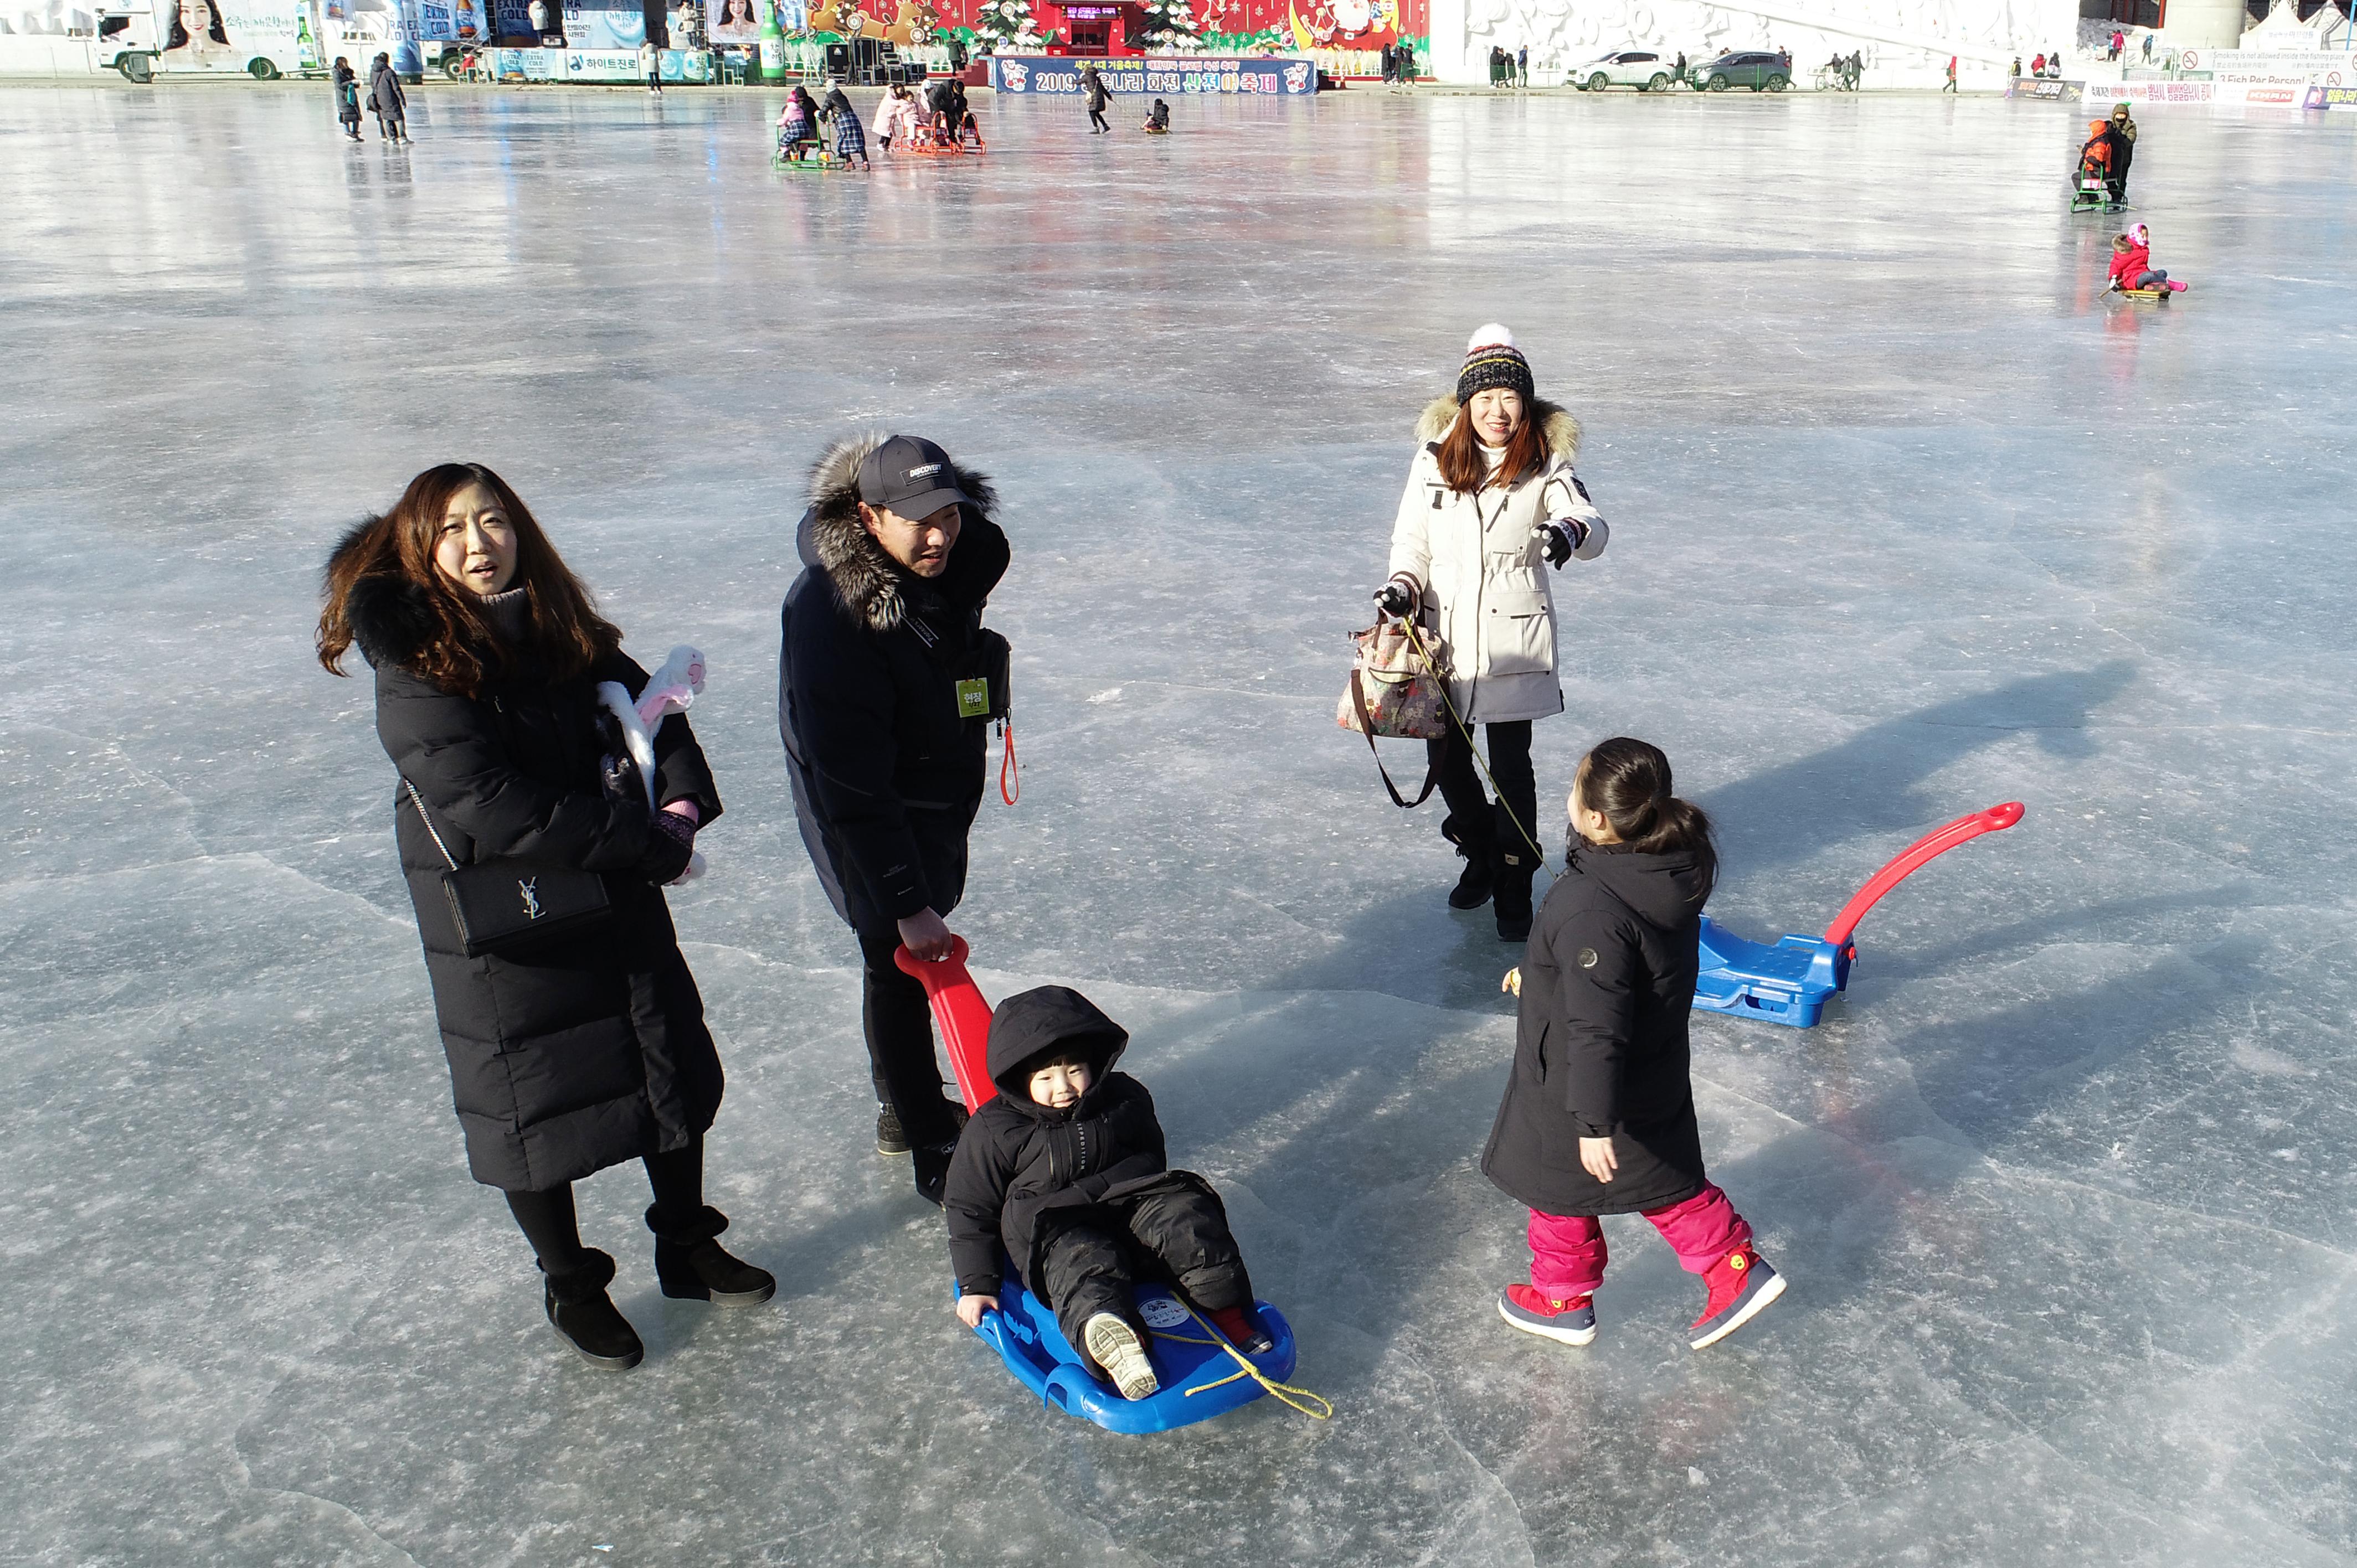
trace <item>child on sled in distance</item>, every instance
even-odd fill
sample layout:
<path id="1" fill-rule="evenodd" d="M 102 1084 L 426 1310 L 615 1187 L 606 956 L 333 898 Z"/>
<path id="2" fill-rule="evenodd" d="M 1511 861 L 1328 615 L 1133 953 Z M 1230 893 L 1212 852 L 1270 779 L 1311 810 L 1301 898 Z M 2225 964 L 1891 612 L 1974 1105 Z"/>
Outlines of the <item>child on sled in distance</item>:
<path id="1" fill-rule="evenodd" d="M 2166 272 L 2150 267 L 2149 231 L 2146 225 L 2137 223 L 2123 233 L 2115 236 L 2109 272 L 2109 287 L 2112 291 L 2157 290 L 2166 293 L 2185 291 L 2187 283 L 2171 280 Z"/>
<path id="2" fill-rule="evenodd" d="M 1658 747 L 1619 736 L 1598 745 L 1579 764 L 1569 802 L 1573 846 L 1540 911 L 1522 964 L 1506 980 L 1521 999 L 1516 1058 L 1480 1168 L 1496 1187 L 1529 1207 L 1530 1281 L 1505 1286 L 1497 1307 L 1511 1326 L 1565 1344 L 1587 1346 L 1598 1333 L 1591 1295 L 1603 1282 L 1608 1253 L 1598 1215 L 1641 1212 L 1707 1287 L 1707 1304 L 1689 1332 L 1697 1351 L 1731 1334 L 1782 1294 L 1784 1280 L 1754 1251 L 1751 1229 L 1705 1172 L 1690 1078 L 1688 1024 L 1697 974 L 1699 922 L 1717 869 L 1710 824 L 1701 811 L 1673 796 L 1670 766 Z"/>
<path id="3" fill-rule="evenodd" d="M 1009 997 L 995 1010 L 988 1036 L 987 1068 L 1000 1092 L 974 1114 L 961 1133 L 945 1184 L 944 1207 L 960 1297 L 956 1315 L 971 1328 L 998 1305 L 1003 1249 L 1025 1285 L 1054 1311 L 1066 1339 L 1132 1401 L 1158 1390 L 1130 1286 L 1139 1268 L 1169 1278 L 1232 1345 L 1250 1354 L 1271 1345 L 1254 1313 L 1253 1291 L 1219 1197 L 1200 1176 L 1168 1168 L 1164 1137 L 1149 1094 L 1135 1079 L 1112 1069 L 1127 1044 L 1127 1034 L 1077 992 L 1049 985 Z"/>

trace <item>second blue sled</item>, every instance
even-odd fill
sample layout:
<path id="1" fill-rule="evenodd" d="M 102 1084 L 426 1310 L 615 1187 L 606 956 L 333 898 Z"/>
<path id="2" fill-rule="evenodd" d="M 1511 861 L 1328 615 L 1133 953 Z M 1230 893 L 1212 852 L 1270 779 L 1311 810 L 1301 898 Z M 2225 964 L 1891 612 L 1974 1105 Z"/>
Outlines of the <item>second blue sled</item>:
<path id="1" fill-rule="evenodd" d="M 1805 1028 L 1817 1025 L 1827 999 L 1844 992 L 1857 951 L 1852 939 L 1858 922 L 1885 894 L 1933 858 L 1978 836 L 2011 827 L 2023 819 L 2026 808 L 2017 800 L 1963 816 L 1925 835 L 1888 864 L 1852 897 L 1821 938 L 1790 933 L 1771 946 L 1738 937 L 1705 916 L 1701 921 L 1699 972 L 1694 1003 L 1696 1008 Z"/>

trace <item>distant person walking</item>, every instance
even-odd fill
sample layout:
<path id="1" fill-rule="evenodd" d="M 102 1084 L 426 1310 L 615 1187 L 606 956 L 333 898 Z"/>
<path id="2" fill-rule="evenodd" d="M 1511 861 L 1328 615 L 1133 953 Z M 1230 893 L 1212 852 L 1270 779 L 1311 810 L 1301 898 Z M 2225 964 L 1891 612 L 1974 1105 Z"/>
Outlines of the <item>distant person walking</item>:
<path id="1" fill-rule="evenodd" d="M 638 49 L 639 68 L 645 79 L 651 94 L 658 95 L 662 92 L 659 52 L 651 40 L 642 41 Z"/>
<path id="2" fill-rule="evenodd" d="M 1104 112 L 1109 105 L 1109 95 L 1093 64 L 1083 67 L 1083 87 L 1092 134 L 1110 133 L 1111 126 Z"/>
<path id="3" fill-rule="evenodd" d="M 1518 51 L 1516 58 L 1518 84 L 1525 89 L 1528 85 L 1529 48 L 1524 44 Z"/>
<path id="4" fill-rule="evenodd" d="M 2138 134 L 2138 126 L 2132 117 L 2129 104 L 2121 102 L 2115 105 L 2109 118 L 2108 124 L 2114 139 L 2109 187 L 2111 200 L 2115 205 L 2125 205 L 2127 178 Z"/>
<path id="5" fill-rule="evenodd" d="M 356 144 L 361 140 L 360 130 L 361 117 L 361 96 L 355 73 L 347 59 L 339 56 L 334 63 L 332 83 L 338 118 L 348 139 Z"/>
<path id="6" fill-rule="evenodd" d="M 409 142 L 405 128 L 405 96 L 387 53 L 380 52 L 372 64 L 369 93 L 371 106 L 377 118 L 382 139 L 388 142 L 405 144 Z"/>
<path id="7" fill-rule="evenodd" d="M 1945 93 L 1955 93 L 1958 90 L 1958 58 L 1952 56 L 1946 65 L 1944 84 L 1942 91 Z"/>

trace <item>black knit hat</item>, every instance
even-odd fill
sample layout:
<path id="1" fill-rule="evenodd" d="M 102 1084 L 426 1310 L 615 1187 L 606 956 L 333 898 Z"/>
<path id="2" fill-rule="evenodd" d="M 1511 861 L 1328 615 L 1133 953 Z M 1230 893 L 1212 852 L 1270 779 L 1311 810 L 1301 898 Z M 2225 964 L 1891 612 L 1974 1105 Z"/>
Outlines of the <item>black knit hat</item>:
<path id="1" fill-rule="evenodd" d="M 1480 391 L 1497 388 L 1514 390 L 1527 402 L 1534 397 L 1534 381 L 1528 362 L 1516 346 L 1511 330 L 1499 323 L 1482 325 L 1471 337 L 1457 385 L 1457 399 L 1461 405 Z"/>

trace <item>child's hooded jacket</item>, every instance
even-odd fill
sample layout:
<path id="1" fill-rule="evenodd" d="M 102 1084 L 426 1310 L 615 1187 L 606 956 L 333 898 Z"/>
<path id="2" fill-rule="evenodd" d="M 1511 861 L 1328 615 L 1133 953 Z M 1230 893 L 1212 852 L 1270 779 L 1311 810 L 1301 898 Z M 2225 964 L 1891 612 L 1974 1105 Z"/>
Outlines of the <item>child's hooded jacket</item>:
<path id="1" fill-rule="evenodd" d="M 1521 965 L 1520 1018 L 1515 1059 L 1480 1168 L 1495 1186 L 1536 1210 L 1554 1215 L 1594 1215 L 1656 1209 L 1694 1197 L 1706 1184 L 1690 1084 L 1689 1018 L 1698 967 L 1699 921 L 1714 873 L 1709 856 L 1688 852 L 1641 854 L 1627 846 L 1581 844 L 1549 890 Z M 1612 1183 L 1601 1184 L 1579 1163 L 1578 1139 L 1610 1135 L 1620 1168 Z"/>
<path id="2" fill-rule="evenodd" d="M 987 1068 L 1000 1092 L 975 1112 L 961 1134 L 946 1181 L 944 1201 L 952 1265 L 962 1293 L 996 1295 L 1002 1285 L 1001 1244 L 1026 1283 L 1037 1290 L 1039 1249 L 1061 1212 L 1115 1198 L 1168 1178 L 1166 1143 L 1149 1093 L 1135 1078 L 1110 1070 L 1125 1049 L 1128 1035 L 1092 1004 L 1070 988 L 1048 985 L 1008 998 L 996 1009 L 989 1032 Z M 1032 1101 L 1028 1090 L 1032 1063 L 1046 1053 L 1065 1050 L 1085 1055 L 1093 1071 L 1089 1091 L 1061 1112 Z"/>
<path id="3" fill-rule="evenodd" d="M 2139 277 L 2150 268 L 2149 250 L 2147 245 L 2133 242 L 2126 250 L 2115 251 L 2110 263 L 2109 277 L 2113 283 L 2123 288 L 2133 287 Z"/>

